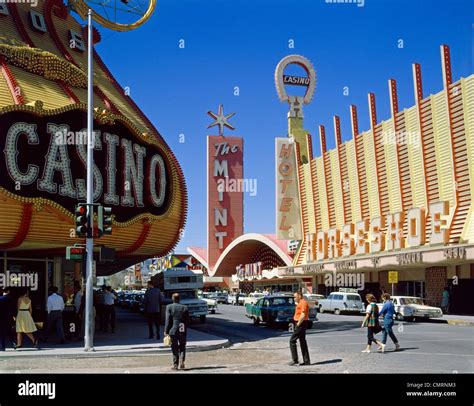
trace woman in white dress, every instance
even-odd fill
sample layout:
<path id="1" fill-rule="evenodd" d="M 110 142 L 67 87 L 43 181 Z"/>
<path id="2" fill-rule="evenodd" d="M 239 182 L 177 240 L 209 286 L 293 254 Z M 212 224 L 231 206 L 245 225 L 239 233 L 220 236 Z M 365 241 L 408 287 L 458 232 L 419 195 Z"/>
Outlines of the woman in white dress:
<path id="1" fill-rule="evenodd" d="M 22 347 L 22 335 L 25 334 L 32 342 L 34 347 L 37 347 L 38 340 L 34 337 L 33 333 L 37 331 L 36 326 L 32 317 L 32 309 L 31 300 L 28 296 L 28 291 L 26 290 L 19 298 L 17 304 L 16 330 L 17 334 L 17 343 L 14 349 Z"/>

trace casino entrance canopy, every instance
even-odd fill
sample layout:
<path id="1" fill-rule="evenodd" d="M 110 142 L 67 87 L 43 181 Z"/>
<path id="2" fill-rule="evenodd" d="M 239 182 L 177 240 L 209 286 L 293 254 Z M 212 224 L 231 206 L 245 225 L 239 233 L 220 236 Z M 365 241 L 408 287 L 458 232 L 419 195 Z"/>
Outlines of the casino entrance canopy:
<path id="1" fill-rule="evenodd" d="M 80 139 L 86 126 L 87 80 L 86 32 L 60 0 L 40 0 L 36 8 L 26 3 L 0 2 L 0 149 L 5 154 L 0 163 L 0 250 L 16 257 L 41 258 L 64 257 L 65 247 L 83 241 L 73 236 L 74 222 L 73 213 L 76 202 L 85 201 L 85 163 L 86 146 Z M 94 115 L 95 143 L 94 200 L 111 207 L 114 218 L 112 235 L 102 237 L 97 243 L 116 249 L 116 262 L 98 265 L 98 275 L 107 275 L 146 258 L 165 255 L 176 245 L 185 222 L 187 202 L 186 186 L 181 169 L 174 155 L 154 126 L 117 82 L 95 51 L 94 56 Z M 100 33 L 94 29 L 94 42 L 100 42 Z M 127 61 L 129 68 L 134 69 L 134 61 Z"/>

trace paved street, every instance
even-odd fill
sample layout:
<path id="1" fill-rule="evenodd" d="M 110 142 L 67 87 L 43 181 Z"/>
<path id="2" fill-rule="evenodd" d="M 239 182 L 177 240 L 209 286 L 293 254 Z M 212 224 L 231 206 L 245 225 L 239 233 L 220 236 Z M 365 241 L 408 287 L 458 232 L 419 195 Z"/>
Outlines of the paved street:
<path id="1" fill-rule="evenodd" d="M 389 339 L 386 354 L 373 353 L 364 355 L 360 351 L 364 348 L 366 330 L 360 328 L 362 316 L 323 314 L 308 335 L 312 365 L 307 367 L 291 367 L 286 365 L 289 360 L 288 342 L 290 333 L 282 328 L 268 328 L 264 326 L 254 326 L 244 315 L 244 308 L 240 306 L 220 305 L 218 314 L 209 315 L 207 324 L 193 323 L 192 328 L 197 332 L 228 338 L 232 342 L 232 347 L 199 352 L 189 352 L 186 373 L 201 372 L 251 373 L 256 372 L 362 373 L 366 372 L 423 373 L 472 373 L 474 369 L 474 326 L 455 326 L 442 323 L 425 322 L 415 323 L 397 323 L 394 330 L 400 341 L 403 351 L 395 353 Z M 98 354 L 92 359 L 79 356 L 60 356 L 42 357 L 38 360 L 15 358 L 0 358 L 0 372 L 53 372 L 153 373 L 168 372 L 171 356 L 167 350 L 163 352 L 127 354 Z M 142 315 L 126 313 L 125 317 L 134 320 L 138 329 L 144 327 Z"/>

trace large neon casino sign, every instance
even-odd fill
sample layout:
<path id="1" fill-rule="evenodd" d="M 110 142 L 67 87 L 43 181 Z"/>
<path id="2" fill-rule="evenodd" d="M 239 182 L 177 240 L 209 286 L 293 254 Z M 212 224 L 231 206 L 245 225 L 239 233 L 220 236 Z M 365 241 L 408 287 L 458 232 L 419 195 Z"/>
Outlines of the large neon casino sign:
<path id="1" fill-rule="evenodd" d="M 0 187 L 16 195 L 28 198 L 44 198 L 49 199 L 72 211 L 76 202 L 86 200 L 86 168 L 87 144 L 79 140 L 87 139 L 85 127 L 86 113 L 78 108 L 68 112 L 46 117 L 40 117 L 27 112 L 11 112 L 2 114 L 0 122 L 0 151 L 4 152 L 4 160 L 0 160 Z M 152 143 L 145 142 L 134 134 L 125 123 L 118 119 L 112 124 L 95 124 L 94 144 L 94 200 L 112 206 L 121 206 L 120 210 L 114 211 L 117 221 L 124 221 L 143 212 L 159 215 L 165 212 L 168 205 L 169 187 L 168 175 L 169 169 L 161 149 Z"/>

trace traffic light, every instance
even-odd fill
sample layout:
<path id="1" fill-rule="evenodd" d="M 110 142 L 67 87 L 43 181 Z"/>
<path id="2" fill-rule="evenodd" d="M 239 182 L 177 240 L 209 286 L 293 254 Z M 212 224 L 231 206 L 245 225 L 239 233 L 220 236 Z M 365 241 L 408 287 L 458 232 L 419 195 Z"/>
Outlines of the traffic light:
<path id="1" fill-rule="evenodd" d="M 79 237 L 86 238 L 88 235 L 88 221 L 87 204 L 83 203 L 76 204 L 75 213 L 76 236 Z"/>
<path id="2" fill-rule="evenodd" d="M 110 207 L 104 207 L 100 205 L 98 208 L 98 236 L 100 237 L 103 235 L 108 235 L 112 234 L 112 218 L 111 216 L 112 212 L 112 208 Z"/>

